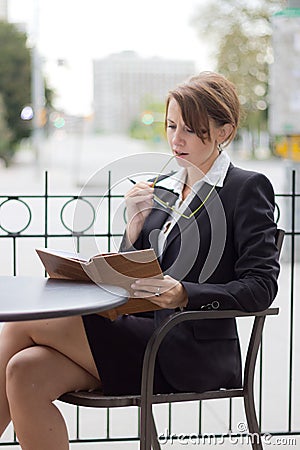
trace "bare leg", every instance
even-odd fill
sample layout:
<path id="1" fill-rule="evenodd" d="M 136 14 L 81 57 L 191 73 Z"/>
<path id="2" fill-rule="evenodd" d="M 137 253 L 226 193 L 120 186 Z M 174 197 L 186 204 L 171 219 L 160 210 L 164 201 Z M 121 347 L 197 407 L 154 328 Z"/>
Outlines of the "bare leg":
<path id="1" fill-rule="evenodd" d="M 11 412 L 11 416 L 17 436 L 23 450 L 65 450 L 69 449 L 67 429 L 63 418 L 60 412 L 52 402 L 65 392 L 77 389 L 86 389 L 99 387 L 100 382 L 89 373 L 60 353 L 48 347 L 36 346 L 24 350 L 15 355 L 8 364 L 7 371 L 7 394 Z"/>
<path id="2" fill-rule="evenodd" d="M 24 449 L 66 449 L 66 438 L 62 437 L 63 447 L 58 443 L 54 445 L 49 436 L 50 447 L 46 447 L 46 432 L 44 427 L 42 443 L 34 440 L 40 435 L 41 425 L 37 428 L 34 414 L 39 415 L 42 423 L 42 409 L 37 413 L 29 401 L 30 396 L 35 403 L 36 408 L 45 408 L 45 421 L 44 426 L 55 430 L 51 435 L 67 436 L 61 416 L 52 404 L 52 400 L 56 398 L 62 393 L 69 390 L 93 388 L 101 386 L 97 370 L 88 345 L 81 318 L 76 317 L 49 320 L 15 323 L 5 325 L 2 331 L 0 342 L 0 434 L 5 429 L 11 417 L 13 418 L 18 437 L 22 442 L 24 429 L 26 442 Z M 37 442 L 35 446 L 28 446 L 27 442 Z M 36 378 L 39 374 L 44 375 L 40 380 Z M 35 391 L 34 385 L 38 384 L 39 388 Z M 48 367 L 44 372 L 42 366 Z M 46 385 L 45 391 L 40 387 Z M 24 412 L 24 403 L 27 413 Z M 55 421 L 53 426 L 51 420 Z M 9 407 L 7 397 L 9 397 Z M 18 412 L 22 410 L 22 414 Z"/>
<path id="3" fill-rule="evenodd" d="M 14 339 L 11 339 L 10 333 L 6 333 L 8 325 L 1 330 L 0 339 L 0 437 L 11 420 L 10 413 L 6 393 L 6 368 L 8 363 L 10 359 L 15 353 L 24 348 L 29 347 L 33 345 L 33 341 L 28 337 L 27 341 L 25 335 L 21 342 L 15 342 Z"/>

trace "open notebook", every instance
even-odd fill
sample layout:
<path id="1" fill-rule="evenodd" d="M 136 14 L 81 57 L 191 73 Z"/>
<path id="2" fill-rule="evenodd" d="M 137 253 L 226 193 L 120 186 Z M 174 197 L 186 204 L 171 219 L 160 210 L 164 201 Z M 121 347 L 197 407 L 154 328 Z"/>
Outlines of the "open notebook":
<path id="1" fill-rule="evenodd" d="M 46 249 L 35 249 L 42 262 L 50 278 L 55 278 L 75 280 L 88 281 L 98 284 L 104 284 L 124 287 L 132 296 L 131 284 L 138 278 L 156 277 L 162 279 L 163 275 L 155 253 L 153 249 L 142 250 L 118 253 L 107 253 L 93 256 L 88 260 L 83 258 L 75 253 L 73 253 L 45 248 Z M 142 298 L 130 297 L 127 303 L 119 307 L 99 313 L 101 315 L 109 318 L 113 320 L 118 316 L 124 314 L 129 314 L 159 309 L 161 308 L 148 300 Z"/>

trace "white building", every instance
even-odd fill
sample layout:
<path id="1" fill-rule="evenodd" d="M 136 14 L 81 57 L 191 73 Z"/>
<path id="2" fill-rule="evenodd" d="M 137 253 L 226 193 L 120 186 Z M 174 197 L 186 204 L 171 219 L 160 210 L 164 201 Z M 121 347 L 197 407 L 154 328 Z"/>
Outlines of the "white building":
<path id="1" fill-rule="evenodd" d="M 7 21 L 8 19 L 8 1 L 6 0 L 0 0 L 0 21 Z"/>
<path id="2" fill-rule="evenodd" d="M 141 58 L 135 52 L 127 51 L 118 54 L 114 54 L 102 59 L 94 61 L 94 118 L 95 130 L 107 132 L 117 132 L 121 133 L 127 131 L 132 121 L 138 117 L 145 107 L 148 102 L 164 102 L 168 91 L 195 73 L 195 64 L 193 61 L 177 60 L 169 60 L 156 57 L 150 58 Z"/>

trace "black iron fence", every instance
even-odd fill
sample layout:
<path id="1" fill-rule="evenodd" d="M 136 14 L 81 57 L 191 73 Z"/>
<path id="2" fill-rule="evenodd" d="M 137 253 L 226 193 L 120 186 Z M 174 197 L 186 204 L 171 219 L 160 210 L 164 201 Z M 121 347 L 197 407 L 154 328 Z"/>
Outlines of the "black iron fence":
<path id="1" fill-rule="evenodd" d="M 82 196 L 49 194 L 48 176 L 45 172 L 44 192 L 39 195 L 0 195 L 0 275 L 25 275 L 42 274 L 43 270 L 34 251 L 35 247 L 54 247 L 82 251 L 84 240 L 95 239 L 101 251 L 110 251 L 117 248 L 125 225 L 123 195 L 114 193 L 111 184 L 111 177 L 109 172 L 106 195 L 86 194 Z M 299 239 L 297 202 L 300 196 L 296 191 L 296 172 L 291 170 L 291 192 L 276 195 L 276 218 L 278 225 L 286 230 L 278 295 L 276 301 L 281 310 L 279 318 L 273 319 L 267 324 L 261 348 L 256 379 L 256 400 L 259 419 L 263 432 L 281 439 L 276 441 L 278 445 L 296 445 L 296 436 L 300 435 L 300 370 L 299 333 L 296 327 L 296 317 L 300 309 L 298 280 L 297 273 L 300 267 L 298 263 L 297 244 Z M 209 433 L 214 433 L 215 438 L 230 438 L 241 435 L 246 431 L 241 424 L 246 423 L 239 400 L 216 400 L 217 405 L 209 406 L 213 402 L 201 402 L 185 405 L 183 414 L 182 405 L 157 406 L 155 412 L 160 424 L 158 428 L 162 441 L 180 439 L 187 443 L 189 439 L 199 439 Z M 128 433 L 128 429 L 122 431 L 122 411 L 117 413 L 108 409 L 103 413 L 96 410 L 90 411 L 68 405 L 61 405 L 67 416 L 71 437 L 70 442 L 112 442 L 137 441 L 139 433 L 138 413 L 133 407 L 131 416 L 132 432 Z M 19 445 L 11 428 L 0 441 L 0 447 Z M 78 225 L 73 223 L 74 210 L 80 203 L 82 220 Z M 243 352 L 243 344 L 247 339 L 247 328 L 248 327 L 239 328 Z M 93 424 L 92 431 L 86 432 L 86 423 L 89 427 Z M 222 420 L 218 417 L 222 410 Z"/>

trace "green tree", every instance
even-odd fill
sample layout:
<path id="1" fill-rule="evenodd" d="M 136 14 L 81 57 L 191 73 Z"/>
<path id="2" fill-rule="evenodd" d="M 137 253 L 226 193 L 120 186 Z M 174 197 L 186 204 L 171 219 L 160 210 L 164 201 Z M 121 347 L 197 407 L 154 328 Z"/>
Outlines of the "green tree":
<path id="1" fill-rule="evenodd" d="M 12 134 L 8 126 L 6 118 L 6 111 L 1 93 L 0 95 L 0 156 L 4 161 L 6 165 L 8 164 L 10 151 L 9 152 L 11 142 Z"/>
<path id="2" fill-rule="evenodd" d="M 6 22 L 0 22 L 0 91 L 2 95 L 6 111 L 6 118 L 8 127 L 11 131 L 10 144 L 9 148 L 12 156 L 16 148 L 17 143 L 23 138 L 29 136 L 30 132 L 30 122 L 22 120 L 20 116 L 23 107 L 31 102 L 31 86 L 30 51 L 26 45 L 27 38 L 25 33 L 20 32 L 14 25 Z"/>
<path id="3" fill-rule="evenodd" d="M 150 141 L 155 144 L 157 144 L 165 140 L 164 119 L 165 111 L 165 107 L 164 103 L 156 102 L 151 99 L 152 98 L 147 97 L 143 101 L 140 115 L 132 122 L 129 130 L 129 134 L 132 138 L 145 140 Z"/>
<path id="4" fill-rule="evenodd" d="M 267 122 L 268 94 L 269 65 L 273 60 L 271 41 L 272 30 L 271 23 L 271 17 L 273 13 L 283 8 L 285 3 L 283 0 L 215 0 L 213 13 L 211 4 L 201 7 L 192 22 L 197 29 L 201 38 L 206 37 L 212 41 L 215 47 L 216 69 L 237 85 L 241 103 L 244 108 L 244 125 L 251 129 L 266 128 Z"/>

